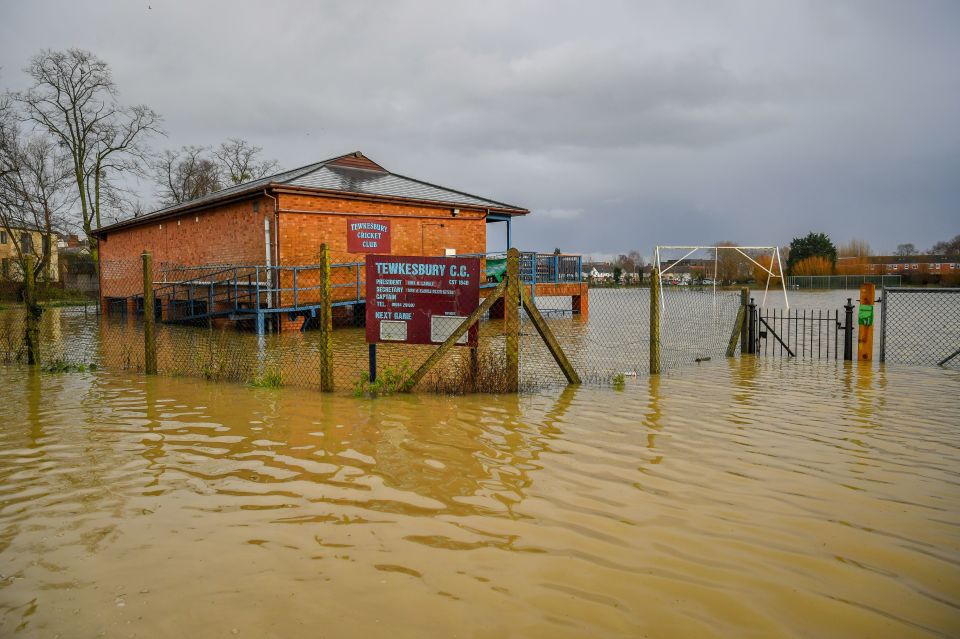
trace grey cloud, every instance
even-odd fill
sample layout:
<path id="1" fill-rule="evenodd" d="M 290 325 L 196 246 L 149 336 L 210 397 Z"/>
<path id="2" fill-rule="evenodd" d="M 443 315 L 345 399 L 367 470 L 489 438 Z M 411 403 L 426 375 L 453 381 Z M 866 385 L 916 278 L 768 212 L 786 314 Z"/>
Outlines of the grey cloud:
<path id="1" fill-rule="evenodd" d="M 232 135 L 248 138 L 289 168 L 358 148 L 398 172 L 529 207 L 534 213 L 514 227 L 517 241 L 530 248 L 610 253 L 668 243 L 709 243 L 721 239 L 768 245 L 811 230 L 824 230 L 840 241 L 857 234 L 883 250 L 909 240 L 924 248 L 956 234 L 960 193 L 960 89 L 954 66 L 960 55 L 960 4 L 934 0 L 921 3 L 856 0 L 835 3 L 755 0 L 652 2 L 298 2 L 213 4 L 178 2 L 103 2 L 93 7 L 67 2 L 40 5 L 0 0 L 0 82 L 15 89 L 23 80 L 17 72 L 40 47 L 85 46 L 110 61 L 125 101 L 148 103 L 164 115 L 170 135 L 158 147 L 217 143 Z"/>

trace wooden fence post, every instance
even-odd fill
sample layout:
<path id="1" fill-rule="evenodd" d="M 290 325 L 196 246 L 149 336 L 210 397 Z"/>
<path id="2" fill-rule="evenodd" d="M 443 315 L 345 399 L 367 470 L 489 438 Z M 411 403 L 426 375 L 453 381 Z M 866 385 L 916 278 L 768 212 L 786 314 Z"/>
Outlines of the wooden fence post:
<path id="1" fill-rule="evenodd" d="M 661 351 L 661 309 L 659 269 L 655 266 L 651 273 L 651 279 L 649 319 L 650 323 L 649 332 L 649 371 L 651 375 L 660 374 L 662 366 Z"/>
<path id="2" fill-rule="evenodd" d="M 320 287 L 319 291 L 320 303 L 319 313 L 320 325 L 320 389 L 324 392 L 330 392 L 334 391 L 333 374 L 333 364 L 332 359 L 333 355 L 332 340 L 333 325 L 332 318 L 332 291 L 329 250 L 327 244 L 323 243 L 320 248 Z"/>
<path id="3" fill-rule="evenodd" d="M 519 316 L 520 300 L 520 288 L 523 284 L 520 280 L 520 254 L 517 248 L 510 248 L 507 254 L 507 285 L 504 295 L 504 322 L 506 353 L 506 392 L 517 392 L 519 388 L 519 340 L 520 320 Z"/>
<path id="4" fill-rule="evenodd" d="M 142 255 L 143 277 L 143 303 L 144 325 L 144 370 L 146 374 L 157 374 L 157 356 L 153 284 L 153 269 L 152 254 L 145 250 Z"/>
<path id="5" fill-rule="evenodd" d="M 858 361 L 872 361 L 873 344 L 875 285 L 871 283 L 863 283 L 860 288 L 860 307 L 858 313 Z"/>
<path id="6" fill-rule="evenodd" d="M 25 337 L 27 352 L 27 364 L 32 365 L 41 364 L 41 354 L 39 322 L 42 310 L 37 301 L 36 285 L 34 267 L 34 255 L 24 255 L 23 263 L 24 271 L 24 304 L 26 308 L 26 318 Z"/>

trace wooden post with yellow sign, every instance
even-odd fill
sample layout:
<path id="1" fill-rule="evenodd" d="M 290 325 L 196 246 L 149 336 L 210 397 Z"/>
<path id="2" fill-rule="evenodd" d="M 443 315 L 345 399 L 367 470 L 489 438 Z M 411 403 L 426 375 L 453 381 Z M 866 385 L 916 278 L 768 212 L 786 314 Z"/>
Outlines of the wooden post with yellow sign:
<path id="1" fill-rule="evenodd" d="M 873 347 L 875 285 L 871 283 L 863 283 L 860 288 L 860 295 L 858 315 L 858 361 L 872 361 Z"/>

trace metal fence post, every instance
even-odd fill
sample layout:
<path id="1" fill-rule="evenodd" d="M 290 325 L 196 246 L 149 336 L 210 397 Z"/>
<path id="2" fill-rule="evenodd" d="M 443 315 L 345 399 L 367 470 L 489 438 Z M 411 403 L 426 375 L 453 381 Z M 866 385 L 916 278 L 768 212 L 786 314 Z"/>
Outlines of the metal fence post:
<path id="1" fill-rule="evenodd" d="M 853 312 L 854 306 L 852 303 L 852 298 L 848 298 L 848 303 L 844 306 L 845 312 L 845 322 L 843 327 L 844 333 L 844 352 L 843 359 L 846 361 L 853 361 Z"/>
<path id="2" fill-rule="evenodd" d="M 152 256 L 149 251 L 144 251 L 142 255 L 143 275 L 143 302 L 144 324 L 144 370 L 146 374 L 157 374 L 157 357 L 155 323 L 154 298 L 153 289 Z"/>
<path id="3" fill-rule="evenodd" d="M 651 375 L 660 374 L 662 369 L 661 314 L 661 306 L 659 282 L 659 269 L 655 267 L 651 272 L 650 304 L 649 315 L 650 322 L 649 333 L 649 371 Z"/>
<path id="4" fill-rule="evenodd" d="M 326 392 L 333 392 L 332 331 L 332 304 L 330 262 L 327 244 L 323 243 L 320 248 L 320 285 L 319 289 L 320 305 L 319 311 L 320 327 L 320 344 L 319 348 L 320 360 L 320 390 Z"/>
<path id="5" fill-rule="evenodd" d="M 750 298 L 748 314 L 748 340 L 749 344 L 748 349 L 748 354 L 756 354 L 757 348 L 757 308 L 753 298 Z"/>
<path id="6" fill-rule="evenodd" d="M 520 280 L 520 252 L 515 248 L 510 248 L 507 253 L 507 285 L 504 295 L 504 324 L 506 347 L 506 392 L 517 392 L 519 388 L 519 340 L 520 320 L 519 316 L 520 288 L 523 285 Z"/>
<path id="7" fill-rule="evenodd" d="M 881 292 L 880 307 L 880 343 L 879 362 L 885 362 L 887 318 L 887 292 L 886 287 L 882 285 Z"/>
<path id="8" fill-rule="evenodd" d="M 753 318 L 749 315 L 750 311 L 750 303 L 749 288 L 745 287 L 741 289 L 741 304 L 744 314 L 744 321 L 741 326 L 740 343 L 741 351 L 741 355 L 750 354 L 751 351 L 748 343 L 749 333 L 749 326 Z"/>

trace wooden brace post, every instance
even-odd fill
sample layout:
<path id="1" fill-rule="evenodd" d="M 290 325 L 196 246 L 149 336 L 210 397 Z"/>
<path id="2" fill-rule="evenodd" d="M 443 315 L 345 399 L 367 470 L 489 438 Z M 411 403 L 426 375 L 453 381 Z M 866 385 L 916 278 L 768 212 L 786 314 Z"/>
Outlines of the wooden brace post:
<path id="1" fill-rule="evenodd" d="M 531 299 L 529 294 L 525 287 L 521 287 L 522 303 L 536 329 L 570 384 L 580 384 L 581 380 L 559 344 L 551 330 Z"/>
<path id="2" fill-rule="evenodd" d="M 456 343 L 490 308 L 497 299 L 504 294 L 507 284 L 506 280 L 499 284 L 489 296 L 467 317 L 410 377 L 403 385 L 402 390 L 408 393 L 429 372 Z"/>

